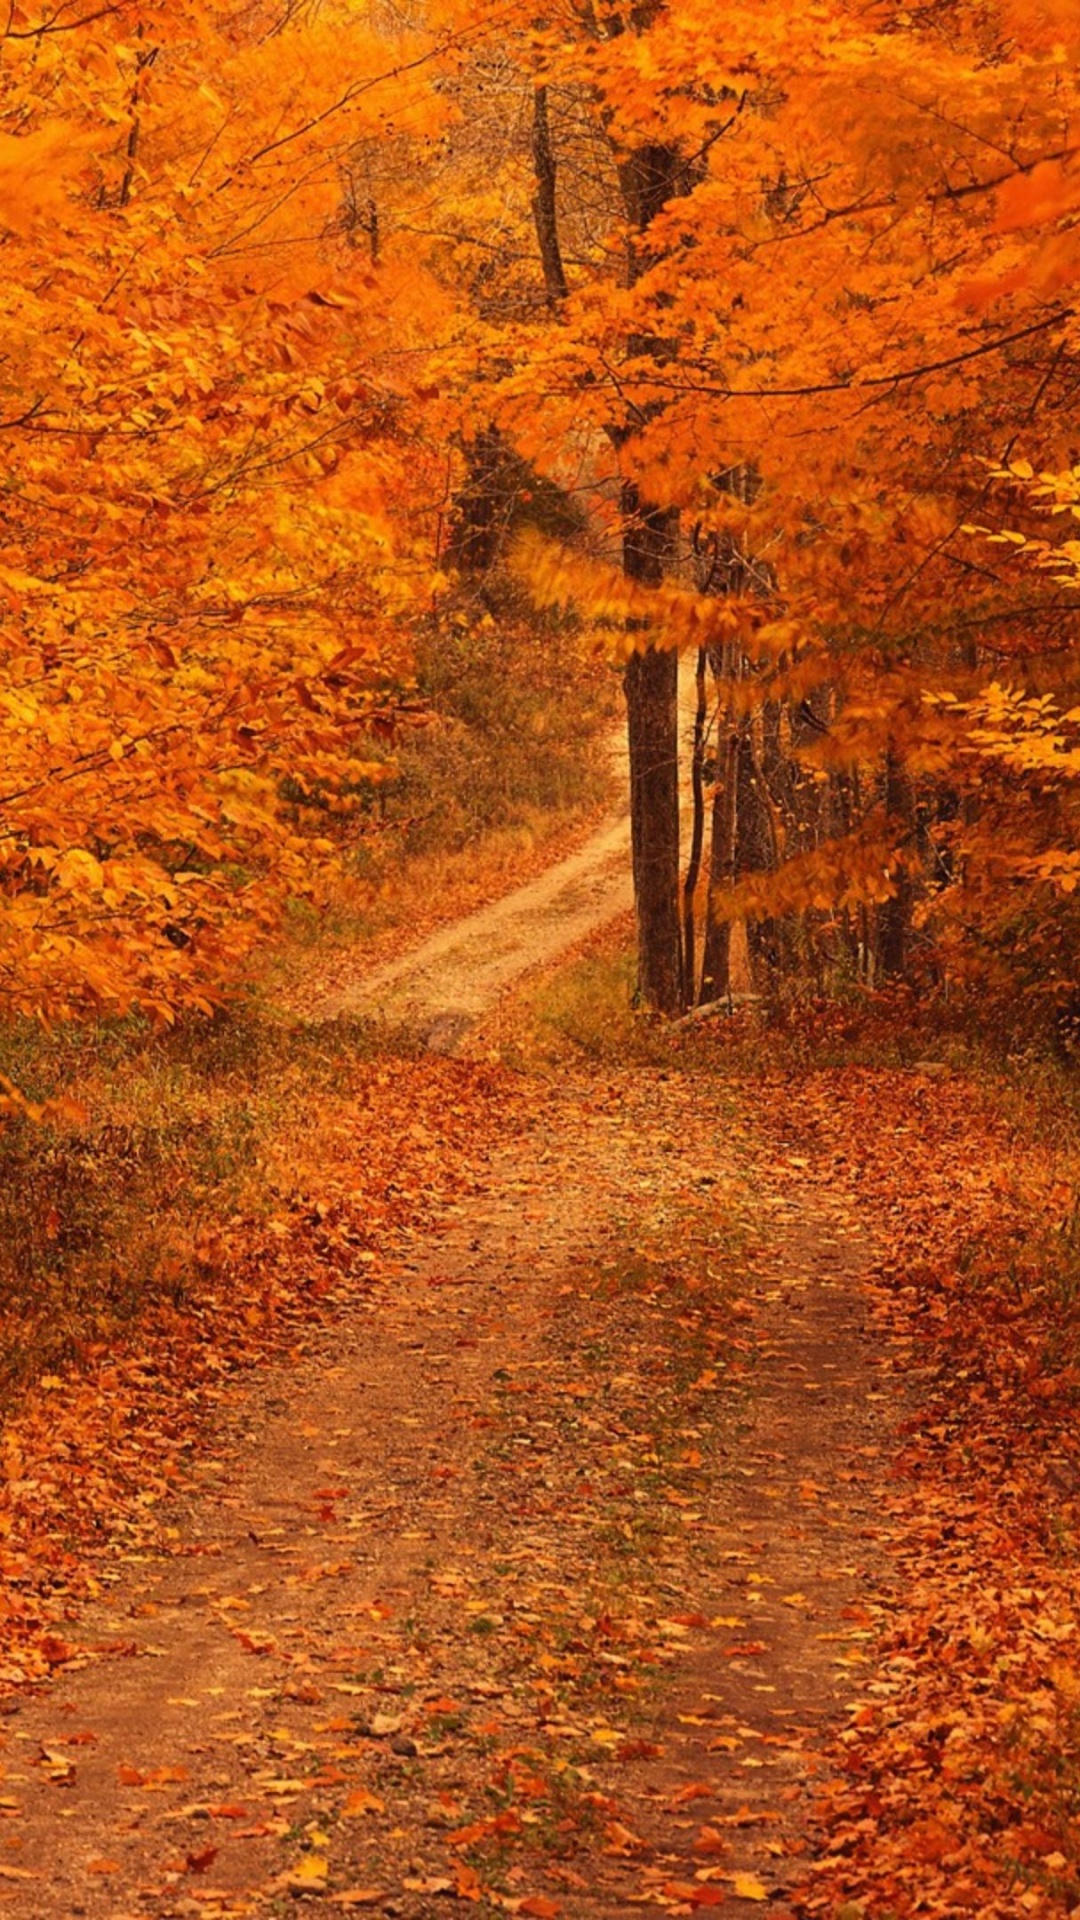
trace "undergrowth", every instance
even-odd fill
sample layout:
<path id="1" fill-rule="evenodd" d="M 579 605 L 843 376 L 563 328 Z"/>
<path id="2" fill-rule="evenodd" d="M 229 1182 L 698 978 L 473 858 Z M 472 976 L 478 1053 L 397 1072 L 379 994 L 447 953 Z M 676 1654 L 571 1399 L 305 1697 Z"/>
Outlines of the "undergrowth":
<path id="1" fill-rule="evenodd" d="M 363 757 L 392 764 L 394 777 L 374 783 L 344 826 L 329 824 L 341 842 L 344 865 L 333 898 L 314 905 L 296 901 L 271 965 L 276 986 L 307 965 L 312 947 L 370 945 L 397 935 L 416 936 L 514 886 L 547 863 L 558 843 L 612 806 L 617 796 L 609 744 L 622 711 L 618 674 L 596 657 L 588 637 L 570 623 L 526 617 L 507 583 L 484 589 L 497 611 L 478 601 L 434 619 L 416 635 L 415 724 L 403 726 L 394 740 L 364 739 Z"/>
<path id="2" fill-rule="evenodd" d="M 431 724 L 405 736 L 397 756 L 398 778 L 378 793 L 386 825 L 401 829 L 394 845 L 398 855 L 459 850 L 490 829 L 504 830 L 596 804 L 608 792 L 605 772 L 589 745 L 611 722 L 616 708 L 617 677 L 598 660 L 575 625 L 551 620 L 539 627 L 535 615 L 526 621 L 512 602 L 499 613 L 466 609 L 418 636 L 417 689 L 431 716 Z"/>
<path id="3" fill-rule="evenodd" d="M 1002 1111 L 1021 1131 L 1060 1146 L 1067 1135 L 1080 1150 L 1080 1061 L 1061 1051 L 1054 1031 L 1018 1017 L 1005 1021 L 976 994 L 923 995 L 906 987 L 827 998 L 790 989 L 775 997 L 699 1009 L 670 1023 L 635 1005 L 636 964 L 630 927 L 625 923 L 605 929 L 568 960 L 529 983 L 496 1022 L 497 1035 L 510 1062 L 544 1068 L 574 1058 L 606 1063 L 664 1066 L 741 1078 L 777 1073 L 789 1077 L 847 1067 L 905 1070 L 931 1077 L 960 1073 L 991 1085 Z M 1072 1232 L 1080 1251 L 1080 1192 Z"/>
<path id="4" fill-rule="evenodd" d="M 257 1222 L 271 1205 L 265 1165 L 276 1139 L 300 1126 L 310 1101 L 348 1087 L 350 1070 L 370 1059 L 377 1041 L 362 1022 L 288 1028 L 249 1008 L 157 1035 L 137 1021 L 43 1033 L 33 1026 L 9 1027 L 0 1036 L 0 1068 L 34 1100 L 64 1092 L 76 1096 L 84 1117 L 62 1124 L 14 1120 L 0 1134 L 0 1407 L 9 1404 L 26 1381 L 80 1359 L 90 1348 L 121 1335 L 152 1305 L 183 1304 L 207 1275 L 213 1227 L 237 1213 Z"/>
<path id="5" fill-rule="evenodd" d="M 156 1304 L 182 1305 L 205 1278 L 215 1226 L 235 1215 L 257 1221 L 269 1207 L 266 1159 L 322 1096 L 347 1093 L 351 1069 L 380 1052 L 415 1053 L 415 1039 L 352 1022 L 286 1025 L 273 1015 L 265 988 L 215 1018 L 160 1035 L 136 1020 L 44 1031 L 29 1022 L 0 1028 L 0 1070 L 32 1101 L 66 1093 L 83 1109 L 83 1120 L 53 1125 L 12 1119 L 0 1134 L 0 1411 L 33 1377 L 53 1371 L 123 1333 Z M 598 744 L 616 713 L 617 682 L 571 623 L 528 619 L 505 583 L 489 582 L 485 596 L 502 596 L 494 612 L 478 600 L 434 618 L 417 638 L 417 709 L 422 721 L 396 742 L 367 741 L 364 755 L 396 758 L 397 779 L 374 786 L 343 834 L 345 877 L 337 898 L 316 910 L 298 902 L 266 972 L 305 975 L 314 948 L 421 925 L 436 902 L 458 911 L 514 883 L 545 842 L 610 799 L 610 769 Z"/>

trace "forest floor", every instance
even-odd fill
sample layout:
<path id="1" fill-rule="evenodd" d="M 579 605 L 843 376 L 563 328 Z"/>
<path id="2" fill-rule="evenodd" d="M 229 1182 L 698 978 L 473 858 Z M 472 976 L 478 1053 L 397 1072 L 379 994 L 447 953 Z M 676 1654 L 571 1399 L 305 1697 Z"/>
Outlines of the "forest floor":
<path id="1" fill-rule="evenodd" d="M 0 1663 L 0 1914 L 116 1920 L 363 1910 L 417 1920 L 455 1911 L 590 1920 L 655 1909 L 895 1920 L 917 1915 L 1062 1916 L 1080 1905 L 1080 1731 L 1075 1166 L 1062 1124 L 1053 1135 L 1019 1094 L 937 1064 L 825 1066 L 782 1056 L 747 1015 L 644 1038 L 635 1058 L 528 1057 L 526 1000 L 469 1030 L 467 1059 L 378 1050 L 351 1064 L 339 1097 L 312 1101 L 303 1176 L 259 1225 L 235 1221 L 203 1292 L 154 1310 L 119 1348 L 40 1382 L 1 1439 L 0 1546 L 6 1578 Z"/>

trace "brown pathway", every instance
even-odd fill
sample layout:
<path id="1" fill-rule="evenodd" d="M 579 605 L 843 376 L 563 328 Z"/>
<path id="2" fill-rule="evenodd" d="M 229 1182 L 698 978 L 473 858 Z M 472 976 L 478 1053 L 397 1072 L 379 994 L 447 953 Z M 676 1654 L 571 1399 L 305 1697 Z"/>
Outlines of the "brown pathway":
<path id="1" fill-rule="evenodd" d="M 569 1076 L 537 1109 L 532 1132 L 476 1167 L 481 1192 L 424 1239 L 398 1244 L 374 1292 L 358 1291 L 316 1364 L 278 1369 L 242 1391 L 200 1460 L 192 1489 L 164 1519 L 160 1553 L 129 1566 L 72 1634 L 92 1656 L 40 1698 L 9 1703 L 0 1750 L 0 1912 L 43 1919 L 279 1914 L 301 1899 L 419 1919 L 449 1911 L 609 1917 L 635 1910 L 779 1910 L 801 1852 L 822 1730 L 842 1720 L 862 1682 L 865 1647 L 882 1595 L 872 1485 L 891 1388 L 862 1329 L 861 1244 L 839 1206 L 799 1186 L 799 1170 L 775 1164 L 722 1088 L 670 1073 Z"/>

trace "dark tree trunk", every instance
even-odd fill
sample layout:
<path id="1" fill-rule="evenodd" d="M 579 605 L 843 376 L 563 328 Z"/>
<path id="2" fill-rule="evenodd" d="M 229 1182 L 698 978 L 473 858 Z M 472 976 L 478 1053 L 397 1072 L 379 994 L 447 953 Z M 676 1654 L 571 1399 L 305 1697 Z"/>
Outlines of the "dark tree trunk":
<path id="1" fill-rule="evenodd" d="M 567 298 L 568 288 L 558 231 L 556 192 L 556 163 L 549 122 L 546 86 L 537 86 L 534 92 L 534 110 L 532 136 L 532 149 L 536 187 L 532 202 L 532 208 L 545 284 L 550 304 L 555 307 Z"/>
<path id="2" fill-rule="evenodd" d="M 624 676 L 629 742 L 632 855 L 639 951 L 638 991 L 645 1005 L 671 1015 L 682 1007 L 681 950 L 679 892 L 678 654 L 648 647 L 630 657 Z M 626 576 L 651 586 L 660 584 L 671 545 L 671 515 L 642 504 L 633 484 L 623 489 L 624 530 L 623 561 Z"/>
<path id="3" fill-rule="evenodd" d="M 913 902 L 913 889 L 905 855 L 901 852 L 903 861 L 895 878 L 895 893 L 878 909 L 878 953 L 880 970 L 884 978 L 894 981 L 904 980 L 906 974 Z M 912 798 L 910 782 L 899 756 L 890 747 L 885 761 L 885 807 L 891 828 L 901 843 L 909 836 L 912 822 Z"/>
<path id="4" fill-rule="evenodd" d="M 465 575 L 473 577 L 484 574 L 493 565 L 498 553 L 507 510 L 505 491 L 500 485 L 506 450 L 498 427 L 483 428 L 465 444 L 466 478 L 455 499 L 447 552 L 447 559 Z"/>
<path id="5" fill-rule="evenodd" d="M 683 1005 L 678 907 L 679 869 L 677 730 L 671 723 L 677 708 L 678 655 L 649 649 L 631 656 L 625 675 L 631 774 L 631 815 L 634 884 L 639 938 L 638 991 L 645 1005 L 667 1014 L 677 1014 Z"/>
<path id="6" fill-rule="evenodd" d="M 630 763 L 632 844 L 639 955 L 638 984 L 644 1004 L 669 1015 L 681 1011 L 684 1001 L 679 884 L 678 655 L 649 649 L 631 659 L 625 675 Z M 671 554 L 678 515 L 652 501 L 643 500 L 635 483 L 623 482 L 623 565 L 626 576 L 651 587 L 660 585 Z M 679 187 L 678 149 L 661 144 L 645 144 L 629 153 L 619 164 L 620 184 L 630 226 L 642 236 Z M 632 335 L 627 342 L 628 355 L 662 360 L 667 349 L 659 333 Z M 632 285 L 652 262 L 647 247 L 633 240 L 628 254 L 627 279 Z M 657 10 L 649 0 L 633 14 L 636 27 L 646 26 Z M 637 427 L 629 423 L 614 435 L 616 445 L 627 447 Z"/>

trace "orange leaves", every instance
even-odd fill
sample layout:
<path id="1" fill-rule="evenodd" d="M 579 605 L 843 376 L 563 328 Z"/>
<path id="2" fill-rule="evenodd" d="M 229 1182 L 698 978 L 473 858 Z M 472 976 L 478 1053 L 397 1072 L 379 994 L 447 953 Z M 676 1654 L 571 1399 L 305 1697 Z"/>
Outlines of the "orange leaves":
<path id="1" fill-rule="evenodd" d="M 22 135 L 0 133 L 0 224 L 26 238 L 38 224 L 74 215 L 70 191 L 86 164 L 87 140 L 71 124 L 52 120 L 36 130 Z"/>
<path id="2" fill-rule="evenodd" d="M 163 1765 L 145 1772 L 126 1764 L 120 1764 L 117 1768 L 117 1778 L 120 1785 L 141 1788 L 151 1792 L 160 1792 L 175 1784 L 182 1784 L 190 1778 L 189 1770 L 181 1765 Z"/>
<path id="3" fill-rule="evenodd" d="M 688 1882 L 673 1880 L 662 1883 L 661 1892 L 667 1899 L 674 1900 L 695 1910 L 701 1910 L 719 1907 L 726 1904 L 727 1897 L 722 1888 L 708 1883 Z"/>
<path id="4" fill-rule="evenodd" d="M 385 1803 L 382 1798 L 366 1789 L 359 1788 L 351 1791 L 347 1796 L 341 1807 L 341 1813 L 343 1818 L 358 1818 L 384 1811 Z"/>
<path id="5" fill-rule="evenodd" d="M 858 1196 L 861 1215 L 883 1229 L 873 1292 L 878 1346 L 895 1339 L 912 1401 L 905 1451 L 881 1510 L 897 1580 L 896 1605 L 884 1610 L 881 1660 L 891 1688 L 859 1706 L 836 1746 L 836 1773 L 820 1801 L 824 1856 L 799 1893 L 808 1913 L 912 1911 L 922 1904 L 990 1914 L 1070 1910 L 1076 1896 L 1064 1862 L 1076 1859 L 1075 1810 L 1057 1786 L 1077 1697 L 1061 1654 L 1077 1637 L 1075 1560 L 1056 1543 L 1075 1527 L 1077 1479 L 1070 1471 L 1048 1480 L 1046 1461 L 1073 1457 L 1075 1409 L 1038 1391 L 1042 1380 L 1067 1372 L 1079 1333 L 1074 1286 L 1055 1292 L 1052 1247 L 1060 1242 L 1060 1174 L 1075 1162 L 1075 1143 L 1054 1098 L 1033 1124 L 1017 1132 L 985 1087 L 876 1071 L 847 1070 L 804 1081 L 801 1120 L 794 1127 L 780 1095 L 772 1107 L 774 1128 L 787 1143 L 811 1128 L 831 1191 Z M 868 1628 L 875 1608 L 852 1602 L 841 1617 Z M 1018 1886 L 1049 1893 L 1024 1906 Z"/>
<path id="6" fill-rule="evenodd" d="M 1014 175 L 998 189 L 996 228 L 1003 233 L 1046 224 L 1080 208 L 1080 172 L 1075 165 L 1061 160 L 1041 162 L 1028 171 Z"/>
<path id="7" fill-rule="evenodd" d="M 770 902 L 775 910 L 850 919 L 907 891 L 910 877 L 872 813 L 880 754 L 891 744 L 915 782 L 953 776 L 948 731 L 909 724 L 921 677 L 960 684 L 979 649 L 1023 661 L 1046 645 L 1055 675 L 1068 652 L 1064 609 L 1032 602 L 1004 567 L 958 564 L 955 532 L 971 482 L 965 463 L 988 419 L 1004 445 L 1035 404 L 1035 431 L 1065 447 L 1075 439 L 1073 389 L 1053 394 L 1076 357 L 1077 323 L 1066 295 L 1080 273 L 1080 164 L 1068 147 L 1079 101 L 1068 0 L 1040 0 L 1004 11 L 963 6 L 924 14 L 735 3 L 717 45 L 707 7 L 638 9 L 632 30 L 608 37 L 573 24 L 531 40 L 520 66 L 595 93 L 624 165 L 593 237 L 573 232 L 575 258 L 558 325 L 497 319 L 526 305 L 509 269 L 485 269 L 481 380 L 473 341 L 451 365 L 467 409 L 488 408 L 545 473 L 592 494 L 589 525 L 560 553 L 535 541 L 518 549 L 522 573 L 542 607 L 576 604 L 610 657 L 622 662 L 634 646 L 729 648 L 745 662 L 732 673 L 731 715 L 774 694 L 798 713 L 813 687 L 824 695 L 792 755 L 799 777 L 817 780 L 825 813 L 840 784 L 855 778 L 866 800 L 848 826 Z M 733 592 L 739 568 L 729 565 L 701 609 L 681 604 L 672 579 L 651 590 L 619 576 L 620 504 L 633 497 L 685 521 L 707 499 L 710 476 L 759 470 L 763 505 L 739 522 L 742 562 L 762 557 L 755 585 Z M 645 198 L 632 184 L 635 142 L 657 143 L 672 171 Z M 814 683 L 773 687 L 756 669 L 765 656 Z M 808 853 L 806 822 L 788 833 L 780 810 L 771 837 Z M 476 230 L 496 258 L 501 237 L 477 202 Z M 751 888 L 734 912 L 773 915 Z M 1024 142 L 1007 137 L 1019 98 L 1025 102 Z M 907 688 L 889 670 L 897 658 L 913 662 Z"/>
<path id="8" fill-rule="evenodd" d="M 350 82 L 311 49 L 337 37 L 326 24 L 292 22 L 280 36 L 191 15 L 185 0 L 160 0 L 133 45 L 127 18 L 105 12 L 59 36 L 9 36 L 1 80 L 0 203 L 7 282 L 0 310 L 0 368 L 20 365 L 17 381 L 0 374 L 6 469 L 17 508 L 5 517 L 0 573 L 7 608 L 0 724 L 5 834 L 0 860 L 0 934 L 6 955 L 4 1012 L 64 1018 L 141 1009 L 159 1023 L 187 1010 L 210 1011 L 284 897 L 313 891 L 335 854 L 331 828 L 389 768 L 356 746 L 366 720 L 394 712 L 409 656 L 404 624 L 425 584 L 423 560 L 397 566 L 398 507 L 426 484 L 427 456 L 415 445 L 409 381 L 395 380 L 393 405 L 369 358 L 386 340 L 376 283 L 329 234 L 342 194 L 328 111 L 359 125 L 382 109 L 367 93 L 393 65 L 391 44 L 353 23 Z M 409 281 L 394 287 L 399 330 L 408 330 Z M 413 78 L 409 101 L 421 113 L 424 82 Z M 339 502 L 323 491 L 328 473 L 345 489 Z"/>
<path id="9" fill-rule="evenodd" d="M 610 656 L 623 660 L 638 646 L 683 650 L 714 644 L 760 623 L 760 610 L 733 602 L 713 600 L 674 585 L 649 588 L 627 577 L 623 571 L 585 561 L 534 535 L 521 537 L 514 558 L 538 606 L 555 607 L 568 604 L 582 609 Z"/>
<path id="10" fill-rule="evenodd" d="M 470 1847 L 491 1836 L 516 1834 L 521 1830 L 521 1817 L 512 1807 L 496 1815 L 490 1816 L 448 1834 L 447 1845 L 453 1848 Z"/>

